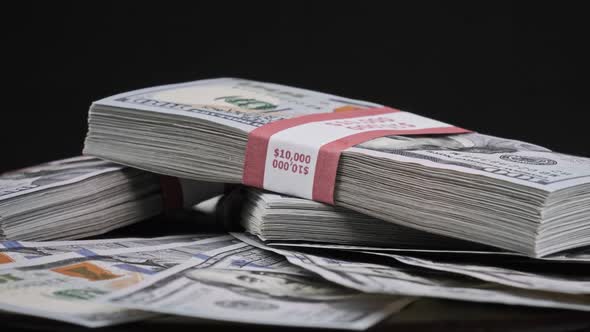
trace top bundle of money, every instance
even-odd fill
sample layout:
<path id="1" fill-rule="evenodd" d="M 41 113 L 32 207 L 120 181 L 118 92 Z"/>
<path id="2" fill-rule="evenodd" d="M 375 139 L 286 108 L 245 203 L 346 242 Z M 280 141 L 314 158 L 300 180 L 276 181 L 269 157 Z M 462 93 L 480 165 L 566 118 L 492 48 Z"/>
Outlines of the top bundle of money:
<path id="1" fill-rule="evenodd" d="M 475 133 L 441 122 L 376 104 L 280 85 L 230 78 L 222 78 L 149 88 L 117 95 L 92 103 L 89 116 L 89 129 L 83 153 L 158 173 L 198 180 L 239 183 L 344 207 L 393 223 L 441 235 L 487 244 L 537 257 L 590 244 L 590 159 L 557 153 L 533 144 Z"/>

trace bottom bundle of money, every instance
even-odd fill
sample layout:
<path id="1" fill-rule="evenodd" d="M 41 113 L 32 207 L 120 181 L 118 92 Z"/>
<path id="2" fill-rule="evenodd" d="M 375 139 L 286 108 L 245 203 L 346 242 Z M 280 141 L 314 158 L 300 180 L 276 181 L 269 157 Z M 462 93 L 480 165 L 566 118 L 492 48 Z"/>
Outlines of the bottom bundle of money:
<path id="1" fill-rule="evenodd" d="M 405 248 L 468 250 L 485 249 L 492 248 L 477 243 L 459 240 L 409 228 L 380 220 L 348 209 L 336 207 L 309 200 L 282 195 L 251 188 L 247 189 L 237 188 L 242 192 L 241 206 L 234 201 L 233 209 L 243 209 L 239 223 L 248 232 L 258 236 L 261 240 L 273 242 L 296 242 L 329 243 L 347 245 Z"/>

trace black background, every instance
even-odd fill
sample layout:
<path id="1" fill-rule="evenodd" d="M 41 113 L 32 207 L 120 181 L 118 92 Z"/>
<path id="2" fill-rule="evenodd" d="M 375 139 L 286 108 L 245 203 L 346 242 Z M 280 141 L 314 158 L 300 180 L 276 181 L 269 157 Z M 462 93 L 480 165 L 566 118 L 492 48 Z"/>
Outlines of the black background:
<path id="1" fill-rule="evenodd" d="M 524 140 L 563 152 L 590 156 L 590 135 L 586 119 L 588 111 L 588 77 L 583 68 L 589 60 L 584 50 L 589 41 L 586 12 L 580 7 L 558 6 L 554 4 L 481 2 L 409 2 L 396 3 L 356 1 L 324 2 L 221 2 L 99 2 L 91 4 L 80 2 L 23 4 L 20 8 L 3 10 L 3 18 L 11 22 L 5 29 L 2 51 L 9 58 L 3 61 L 4 91 L 0 121 L 1 171 L 80 154 L 86 129 L 86 114 L 91 101 L 116 93 L 149 86 L 222 76 L 240 77 L 292 85 L 385 104 L 485 133 Z"/>

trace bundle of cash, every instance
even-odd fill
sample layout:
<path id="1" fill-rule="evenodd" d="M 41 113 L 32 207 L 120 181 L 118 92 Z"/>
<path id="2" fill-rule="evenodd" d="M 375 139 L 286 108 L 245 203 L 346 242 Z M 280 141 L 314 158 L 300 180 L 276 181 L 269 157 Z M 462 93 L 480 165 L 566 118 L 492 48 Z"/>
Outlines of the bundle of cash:
<path id="1" fill-rule="evenodd" d="M 286 194 L 323 201 L 399 225 L 431 233 L 490 245 L 538 257 L 590 244 L 590 159 L 562 154 L 528 143 L 469 132 L 437 121 L 390 109 L 375 104 L 291 87 L 231 78 L 223 78 L 150 88 L 121 94 L 92 103 L 89 116 L 89 127 L 84 153 L 157 173 L 198 180 L 249 184 Z M 367 135 L 366 129 L 375 130 L 382 128 L 399 134 L 379 137 Z M 371 138 L 348 148 L 349 133 L 360 131 L 353 139 Z M 326 120 L 296 124 L 309 118 Z M 318 150 L 329 157 L 321 160 Z"/>
<path id="2" fill-rule="evenodd" d="M 190 181 L 177 181 L 139 170 L 104 161 L 93 157 L 74 157 L 2 174 L 0 176 L 0 239 L 23 240 L 38 240 L 75 239 L 99 234 L 149 218 L 161 213 L 166 206 L 173 208 L 185 204 L 189 206 L 223 189 L 221 185 L 206 185 Z M 173 183 L 171 187 L 166 181 Z"/>
<path id="3" fill-rule="evenodd" d="M 267 192 L 258 189 L 248 188 L 243 195 L 242 210 L 240 221 L 241 226 L 248 232 L 267 242 L 288 243 L 312 243 L 337 244 L 349 246 L 372 246 L 393 249 L 418 249 L 487 250 L 493 250 L 493 248 L 471 242 L 459 240 L 413 229 L 377 219 L 348 209 L 299 198 Z"/>

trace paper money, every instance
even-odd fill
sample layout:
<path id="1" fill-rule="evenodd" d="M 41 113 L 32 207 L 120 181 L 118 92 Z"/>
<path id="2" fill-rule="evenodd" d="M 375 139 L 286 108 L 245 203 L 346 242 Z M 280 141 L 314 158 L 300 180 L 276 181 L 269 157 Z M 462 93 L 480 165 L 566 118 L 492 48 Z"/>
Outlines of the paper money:
<path id="1" fill-rule="evenodd" d="M 295 244 L 300 242 L 307 243 L 333 244 L 351 246 L 377 246 L 381 248 L 411 248 L 447 250 L 481 250 L 493 248 L 475 243 L 437 235 L 383 221 L 348 209 L 336 207 L 318 202 L 259 190 L 251 188 L 247 189 L 238 188 L 244 199 L 235 206 L 223 207 L 229 209 L 242 209 L 240 223 L 243 228 L 250 233 L 256 235 L 264 241 Z M 233 201 L 223 201 L 228 205 Z"/>
<path id="2" fill-rule="evenodd" d="M 153 278 L 105 298 L 112 303 L 128 308 L 133 308 L 156 312 L 210 319 L 261 324 L 348 329 L 359 330 L 366 329 L 394 312 L 398 311 L 411 301 L 410 298 L 369 294 L 364 294 L 329 283 L 306 271 L 287 262 L 283 256 L 259 249 L 244 243 L 241 243 L 198 254 L 190 261 L 158 274 Z"/>
<path id="3" fill-rule="evenodd" d="M 289 262 L 318 274 L 328 280 L 344 286 L 364 292 L 442 298 L 469 301 L 568 309 L 590 311 L 590 296 L 584 295 L 575 295 L 515 288 L 462 276 L 458 274 L 413 267 L 408 265 L 376 263 L 307 253 L 274 248 L 266 246 L 256 238 L 243 233 L 231 233 L 237 238 L 247 243 L 285 256 Z"/>
<path id="4" fill-rule="evenodd" d="M 391 136 L 374 139 L 343 151 L 339 159 L 333 198 L 336 205 L 396 224 L 432 233 L 490 245 L 538 257 L 590 244 L 590 159 L 557 153 L 532 144 L 475 133 L 451 135 L 411 136 Z M 230 78 L 221 78 L 145 89 L 121 94 L 98 101 L 92 105 L 89 116 L 89 130 L 85 144 L 85 153 L 155 172 L 186 178 L 241 184 L 244 168 L 245 153 L 249 133 L 267 124 L 304 115 L 336 113 L 359 107 L 371 109 L 381 105 L 280 85 Z M 298 135 L 299 140 L 313 141 L 314 133 Z M 275 160 L 293 169 L 291 160 L 279 160 Z"/>
<path id="5" fill-rule="evenodd" d="M 132 310 L 126 310 L 106 304 L 96 303 L 97 299 L 110 293 L 129 287 L 158 273 L 188 260 L 194 255 L 219 247 L 230 245 L 237 241 L 227 235 L 203 234 L 200 240 L 188 242 L 166 243 L 144 247 L 126 247 L 114 249 L 97 249 L 93 251 L 84 248 L 78 251 L 42 257 L 28 262 L 28 264 L 16 268 L 0 270 L 0 310 L 64 321 L 90 327 L 104 326 L 146 318 L 153 314 Z"/>
<path id="6" fill-rule="evenodd" d="M 499 250 L 492 248 L 477 248 L 480 250 L 466 249 L 433 249 L 417 248 L 381 247 L 362 246 L 356 245 L 304 242 L 267 241 L 266 244 L 272 247 L 285 247 L 287 250 L 291 248 L 295 250 L 299 248 L 310 248 L 359 252 L 378 253 L 391 253 L 410 254 L 431 255 L 437 257 L 445 257 L 480 256 L 480 259 L 485 260 L 492 258 L 499 259 L 502 257 L 519 257 L 524 260 L 527 256 L 521 253 Z M 529 262 L 539 261 L 572 262 L 590 262 L 590 248 L 586 247 L 582 247 L 568 251 L 546 256 L 541 258 L 530 258 Z"/>
<path id="7" fill-rule="evenodd" d="M 0 269 L 4 269 L 35 264 L 34 260 L 44 257 L 51 256 L 50 260 L 60 259 L 58 255 L 63 254 L 74 255 L 81 252 L 99 252 L 111 250 L 143 247 L 152 248 L 170 244 L 176 246 L 184 242 L 190 242 L 208 238 L 212 235 L 204 233 L 202 234 L 193 234 L 169 236 L 150 238 L 126 238 L 70 241 L 43 241 L 39 242 L 23 241 L 0 241 Z"/>
<path id="8" fill-rule="evenodd" d="M 423 268 L 460 274 L 487 281 L 518 288 L 560 293 L 583 294 L 590 294 L 590 277 L 583 271 L 589 271 L 585 266 L 578 264 L 567 266 L 563 264 L 553 264 L 545 262 L 542 272 L 534 271 L 539 265 L 532 262 L 520 260 L 498 260 L 495 265 L 491 262 L 484 263 L 479 260 L 469 260 L 465 257 L 459 262 L 437 260 L 398 254 L 369 252 L 372 254 L 390 257 L 402 263 Z M 507 268 L 500 265 L 518 266 L 518 268 Z"/>
<path id="9" fill-rule="evenodd" d="M 76 157 L 43 164 L 11 172 L 0 174 L 0 239 L 21 240 L 50 240 L 82 238 L 104 233 L 158 215 L 167 208 L 189 207 L 208 197 L 222 192 L 224 185 L 168 178 L 108 162 L 92 157 Z"/>

